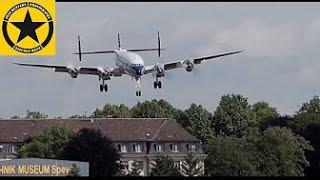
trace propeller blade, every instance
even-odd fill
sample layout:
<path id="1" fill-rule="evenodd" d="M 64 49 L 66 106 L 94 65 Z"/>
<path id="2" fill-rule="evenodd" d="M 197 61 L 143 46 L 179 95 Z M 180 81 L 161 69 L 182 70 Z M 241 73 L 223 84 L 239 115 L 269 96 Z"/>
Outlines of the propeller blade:
<path id="1" fill-rule="evenodd" d="M 119 31 L 118 33 L 118 45 L 119 49 L 121 49 L 120 36 Z"/>
<path id="2" fill-rule="evenodd" d="M 78 34 L 78 44 L 79 58 L 80 62 L 82 58 L 81 57 L 81 46 L 80 37 Z"/>
<path id="3" fill-rule="evenodd" d="M 160 40 L 160 36 L 159 31 L 157 31 L 158 37 L 158 55 L 160 58 L 161 47 Z"/>

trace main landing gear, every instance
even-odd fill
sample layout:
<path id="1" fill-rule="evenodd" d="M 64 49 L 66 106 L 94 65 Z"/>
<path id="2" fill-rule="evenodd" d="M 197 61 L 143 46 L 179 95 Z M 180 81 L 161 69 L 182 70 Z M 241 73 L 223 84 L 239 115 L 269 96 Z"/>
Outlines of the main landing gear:
<path id="1" fill-rule="evenodd" d="M 141 96 L 141 91 L 136 91 L 136 96 Z"/>
<path id="2" fill-rule="evenodd" d="M 100 92 L 104 92 L 103 91 L 107 92 L 108 91 L 108 87 L 107 84 L 105 84 L 104 80 L 102 80 L 102 84 L 100 84 Z"/>
<path id="3" fill-rule="evenodd" d="M 162 84 L 160 80 L 159 82 L 157 77 L 155 82 L 154 80 L 153 87 L 154 85 L 154 89 L 156 89 L 158 87 L 160 90 L 162 86 Z"/>

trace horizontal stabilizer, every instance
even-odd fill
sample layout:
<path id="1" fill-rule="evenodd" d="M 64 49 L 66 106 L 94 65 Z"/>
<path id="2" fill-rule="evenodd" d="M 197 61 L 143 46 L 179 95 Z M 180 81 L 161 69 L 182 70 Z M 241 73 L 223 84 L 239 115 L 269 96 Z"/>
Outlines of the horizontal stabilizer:
<path id="1" fill-rule="evenodd" d="M 109 53 L 114 53 L 114 50 L 107 50 L 105 51 L 95 51 L 85 52 L 81 52 L 81 54 L 96 54 Z M 80 54 L 78 53 L 72 53 L 75 54 Z"/>
<path id="2" fill-rule="evenodd" d="M 104 50 L 100 51 L 93 51 L 85 52 L 81 52 L 81 54 L 100 54 L 109 53 L 113 53 L 116 51 L 112 50 L 107 50 L 103 51 Z M 136 52 L 147 51 L 158 51 L 158 48 L 146 48 L 144 49 L 127 49 L 126 51 Z M 166 50 L 163 48 L 161 49 L 159 50 Z M 75 54 L 80 54 L 78 53 L 72 53 Z"/>
<path id="3" fill-rule="evenodd" d="M 148 48 L 146 49 L 127 49 L 127 51 L 135 52 L 144 51 L 158 51 L 158 48 Z M 161 48 L 160 50 L 165 50 L 165 48 Z"/>

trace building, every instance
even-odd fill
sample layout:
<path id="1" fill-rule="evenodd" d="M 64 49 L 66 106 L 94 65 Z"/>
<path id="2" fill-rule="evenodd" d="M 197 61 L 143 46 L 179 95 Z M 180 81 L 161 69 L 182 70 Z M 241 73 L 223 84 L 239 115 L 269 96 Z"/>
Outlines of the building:
<path id="1" fill-rule="evenodd" d="M 39 134 L 45 127 L 54 125 L 63 124 L 76 131 L 77 131 L 85 127 L 88 128 L 99 129 L 105 135 L 113 140 L 115 146 L 121 154 L 121 163 L 128 165 L 126 170 L 131 170 L 132 162 L 137 161 L 141 166 L 141 175 L 146 176 L 150 175 L 150 171 L 156 155 L 161 153 L 170 156 L 178 167 L 181 167 L 184 157 L 189 153 L 194 153 L 197 158 L 201 160 L 198 166 L 201 166 L 204 170 L 204 165 L 203 160 L 205 156 L 202 146 L 201 141 L 193 136 L 172 119 L 168 118 L 102 118 L 88 119 L 83 118 L 79 119 L 34 119 L 0 120 L 0 159 L 10 158 L 11 159 L 15 158 L 19 148 L 27 137 Z"/>

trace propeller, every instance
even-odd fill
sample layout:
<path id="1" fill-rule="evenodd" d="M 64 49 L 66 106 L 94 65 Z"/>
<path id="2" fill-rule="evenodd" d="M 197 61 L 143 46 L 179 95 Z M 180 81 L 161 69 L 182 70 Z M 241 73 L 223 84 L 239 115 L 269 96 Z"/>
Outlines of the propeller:
<path id="1" fill-rule="evenodd" d="M 158 56 L 160 59 L 161 48 L 160 50 L 161 46 L 160 41 L 160 36 L 159 31 L 157 31 L 158 39 Z"/>
<path id="2" fill-rule="evenodd" d="M 78 34 L 78 46 L 79 56 L 79 60 L 80 62 L 82 58 L 81 57 L 81 46 L 80 37 Z"/>
<path id="3" fill-rule="evenodd" d="M 120 37 L 120 33 L 118 31 L 118 46 L 120 50 L 121 48 Z"/>

